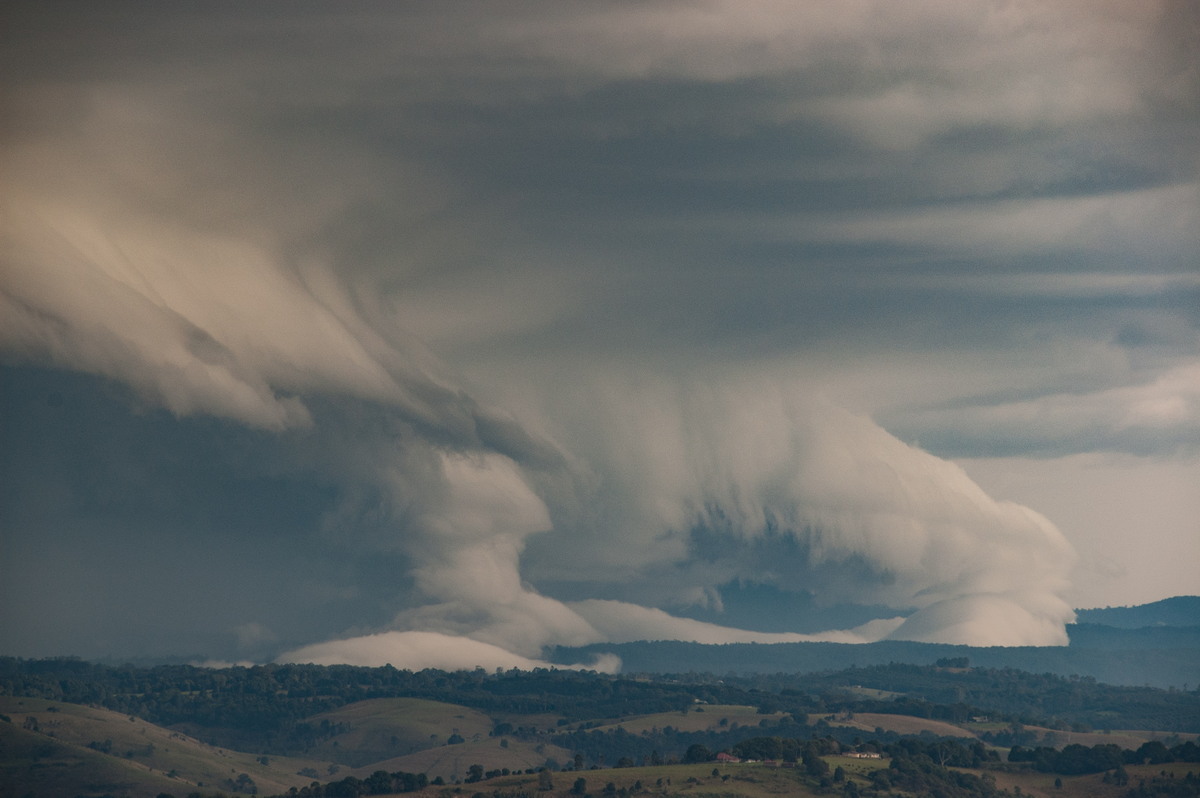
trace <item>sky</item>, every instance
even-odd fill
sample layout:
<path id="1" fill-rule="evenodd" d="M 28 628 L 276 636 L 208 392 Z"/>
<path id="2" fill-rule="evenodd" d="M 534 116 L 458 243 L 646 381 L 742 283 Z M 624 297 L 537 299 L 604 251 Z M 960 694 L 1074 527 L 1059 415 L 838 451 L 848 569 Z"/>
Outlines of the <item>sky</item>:
<path id="1" fill-rule="evenodd" d="M 730 642 L 915 640 L 980 645 L 1064 645 L 1074 608 L 1136 604 L 1200 591 L 1200 5 L 1191 2 L 918 0 L 449 3 L 6 4 L 0 30 L 0 655 L 246 662 L 295 661 L 427 667 L 538 667 L 549 647 L 648 639 Z"/>

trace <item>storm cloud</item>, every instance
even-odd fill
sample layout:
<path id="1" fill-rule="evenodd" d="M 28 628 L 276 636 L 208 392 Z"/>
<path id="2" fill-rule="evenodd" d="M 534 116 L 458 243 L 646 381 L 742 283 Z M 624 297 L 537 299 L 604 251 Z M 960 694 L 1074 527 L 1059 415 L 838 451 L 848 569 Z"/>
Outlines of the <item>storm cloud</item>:
<path id="1" fill-rule="evenodd" d="M 1102 567 L 1089 542 L 1114 537 L 1071 525 L 1073 515 L 984 490 L 971 473 L 1011 486 L 995 464 L 1051 460 L 1064 483 L 1088 478 L 1073 456 L 1194 476 L 1200 440 L 1197 123 L 1196 12 L 1187 4 L 1060 3 L 622 4 L 513 3 L 182 10 L 135 5 L 62 11 L 33 5 L 6 12 L 4 113 L 0 349 L 5 361 L 5 636 L 13 653 L 145 654 L 454 667 L 532 667 L 549 646 L 651 638 L 713 642 L 905 639 L 979 645 L 1056 645 Z M 740 591 L 809 607 L 813 617 L 723 624 L 724 603 Z M 1195 554 L 1195 517 L 1180 494 L 1155 534 L 1175 562 Z M 106 644 L 85 637 L 107 605 L 118 633 Z M 111 601 L 85 607 L 70 585 L 96 585 Z M 1169 590 L 1195 592 L 1195 577 L 1179 572 Z M 183 574 L 191 596 L 160 597 Z M 40 584 L 60 599 L 28 601 Z M 100 560 L 63 553 L 108 550 Z"/>

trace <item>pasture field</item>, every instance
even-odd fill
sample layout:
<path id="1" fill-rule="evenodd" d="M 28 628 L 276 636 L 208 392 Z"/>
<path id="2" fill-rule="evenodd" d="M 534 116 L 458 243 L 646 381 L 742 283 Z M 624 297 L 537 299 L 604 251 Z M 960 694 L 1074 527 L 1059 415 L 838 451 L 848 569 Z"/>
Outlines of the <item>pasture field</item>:
<path id="1" fill-rule="evenodd" d="M 448 781 L 466 778 L 471 765 L 479 764 L 486 771 L 508 769 L 515 771 L 541 768 L 549 759 L 561 765 L 571 763 L 573 756 L 572 752 L 554 745 L 524 742 L 508 738 L 488 738 L 454 745 L 443 745 L 386 760 L 374 762 L 348 773 L 359 778 L 365 778 L 375 771 L 425 773 L 431 780 L 439 776 Z"/>
<path id="2" fill-rule="evenodd" d="M 494 726 L 492 719 L 484 713 L 462 706 L 417 698 L 381 698 L 357 702 L 306 719 L 310 725 L 319 726 L 324 722 L 347 729 L 322 741 L 308 752 L 310 756 L 358 767 L 415 753 L 426 749 L 444 746 L 456 735 L 469 742 L 485 741 Z"/>
<path id="3" fill-rule="evenodd" d="M 1196 739 L 1198 735 L 1188 734 L 1170 734 L 1153 731 L 1125 730 L 1114 730 L 1110 732 L 1080 732 L 1057 730 L 1034 726 L 1024 726 L 1025 729 L 1038 732 L 1044 741 L 1038 744 L 1061 748 L 1070 744 L 1081 744 L 1089 747 L 1102 744 L 1114 744 L 1126 749 L 1135 750 L 1144 743 L 1154 740 L 1163 740 L 1169 736 L 1176 737 L 1180 740 Z"/>
<path id="4" fill-rule="evenodd" d="M 757 727 L 765 720 L 774 725 L 784 717 L 785 713 L 760 714 L 756 707 L 735 705 L 706 705 L 685 712 L 668 712 L 634 716 L 595 727 L 595 731 L 610 731 L 620 727 L 632 734 L 638 734 L 655 729 L 661 730 L 669 726 L 679 731 L 691 732 L 704 731 L 718 731 L 736 727 Z"/>
<path id="5" fill-rule="evenodd" d="M 947 722 L 910 716 L 875 713 L 855 713 L 849 718 L 828 720 L 829 725 L 856 728 L 872 734 L 877 727 L 904 735 L 916 735 L 926 731 L 939 736 L 966 738 L 976 738 L 975 734 L 961 726 Z"/>

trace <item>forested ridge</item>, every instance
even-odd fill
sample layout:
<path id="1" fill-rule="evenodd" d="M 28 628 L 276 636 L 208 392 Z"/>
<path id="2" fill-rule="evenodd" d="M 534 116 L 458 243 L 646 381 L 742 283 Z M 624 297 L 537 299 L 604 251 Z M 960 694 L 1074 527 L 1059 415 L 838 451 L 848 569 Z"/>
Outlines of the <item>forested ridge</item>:
<path id="1" fill-rule="evenodd" d="M 980 713 L 1017 723 L 1081 729 L 1137 728 L 1200 733 L 1200 692 L 1106 685 L 1084 677 L 1063 677 L 1006 669 L 889 664 L 824 673 L 727 676 L 694 673 L 648 678 L 551 669 L 500 672 L 423 670 L 417 672 L 380 667 L 274 664 L 216 669 L 182 665 L 112 667 L 70 658 L 32 660 L 0 657 L 0 693 L 98 705 L 164 725 L 184 724 L 263 736 L 278 744 L 302 718 L 368 698 L 415 697 L 463 705 L 491 714 L 552 712 L 569 722 L 680 710 L 707 703 L 757 706 L 765 712 L 820 714 L 839 711 L 880 712 L 960 722 Z M 890 692 L 882 697 L 863 696 L 857 687 Z M 943 660 L 952 665 L 966 665 L 967 659 Z"/>
<path id="2" fill-rule="evenodd" d="M 851 683 L 899 693 L 920 695 L 930 704 L 965 705 L 981 707 L 1025 723 L 1051 722 L 1055 725 L 1073 725 L 1103 730 L 1124 728 L 1157 729 L 1186 732 L 1200 732 L 1200 689 L 1190 691 L 1104 684 L 1093 678 L 1032 673 L 1016 669 L 966 668 L 948 670 L 924 666 L 892 663 L 888 665 L 849 669 L 827 674 L 809 674 L 805 678 L 811 690 L 832 691 Z M 919 714 L 916 708 L 903 714 Z"/>

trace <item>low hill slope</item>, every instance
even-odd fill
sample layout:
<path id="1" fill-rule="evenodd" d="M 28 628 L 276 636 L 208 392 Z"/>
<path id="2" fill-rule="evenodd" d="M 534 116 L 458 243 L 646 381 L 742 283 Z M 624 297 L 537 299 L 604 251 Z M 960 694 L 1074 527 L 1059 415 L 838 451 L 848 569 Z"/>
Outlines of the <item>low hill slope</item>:
<path id="1" fill-rule="evenodd" d="M 639 734 L 656 729 L 661 730 L 669 727 L 681 732 L 720 731 L 738 727 L 760 726 L 764 720 L 776 725 L 786 714 L 780 712 L 761 714 L 756 707 L 739 705 L 707 705 L 699 708 L 687 711 L 656 713 L 630 717 L 595 727 L 595 731 L 609 731 L 621 728 L 632 734 Z"/>
<path id="2" fill-rule="evenodd" d="M 1081 624 L 1092 624 L 1127 629 L 1150 627 L 1200 627 L 1200 596 L 1177 596 L 1144 605 L 1076 610 L 1077 622 Z"/>
<path id="3" fill-rule="evenodd" d="M 473 742 L 429 748 L 419 752 L 378 762 L 359 768 L 351 774 L 364 779 L 377 769 L 392 772 L 424 773 L 431 779 L 440 777 L 447 781 L 466 778 L 471 765 L 479 765 L 486 771 L 508 769 L 516 773 L 529 769 L 536 770 L 548 765 L 555 767 L 571 762 L 573 755 L 571 751 L 551 744 L 524 742 L 508 738 L 491 738 Z"/>
<path id="4" fill-rule="evenodd" d="M 960 726 L 942 721 L 911 716 L 875 713 L 855 713 L 849 716 L 837 717 L 827 721 L 830 725 L 861 729 L 866 732 L 873 732 L 878 728 L 904 735 L 917 735 L 926 732 L 942 737 L 976 738 L 974 733 Z"/>
<path id="5" fill-rule="evenodd" d="M 482 712 L 462 706 L 429 700 L 410 698 L 387 698 L 362 701 L 310 717 L 305 722 L 314 727 L 324 726 L 342 731 L 322 741 L 307 752 L 308 756 L 360 767 L 442 746 L 453 740 L 465 742 L 486 740 L 494 725 L 490 717 Z"/>
<path id="6" fill-rule="evenodd" d="M 248 792 L 251 781 L 260 793 L 278 793 L 309 784 L 317 776 L 327 776 L 329 761 L 260 756 L 215 747 L 185 735 L 136 718 L 100 708 L 31 698 L 0 696 L 0 713 L 11 717 L 11 726 L 57 747 L 58 757 L 65 762 L 84 760 L 106 773 L 116 767 L 124 778 L 144 783 L 172 782 L 174 790 L 164 788 L 161 783 L 151 796 L 161 792 L 189 792 L 199 787 L 231 791 L 239 787 Z M 68 794 L 51 790 L 34 795 Z M 98 790 L 120 794 L 120 790 Z"/>
<path id="7" fill-rule="evenodd" d="M 51 738 L 11 723 L 0 722 L 0 796 L 80 796 L 119 795 L 135 798 L 153 798 L 161 793 L 184 794 L 192 788 L 187 782 L 169 777 L 162 773 L 150 772 L 144 765 Z"/>

